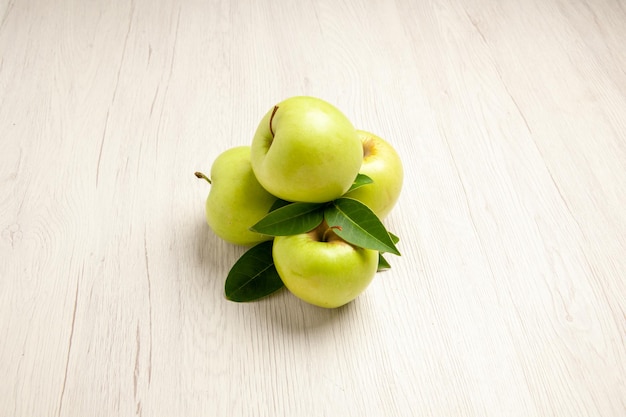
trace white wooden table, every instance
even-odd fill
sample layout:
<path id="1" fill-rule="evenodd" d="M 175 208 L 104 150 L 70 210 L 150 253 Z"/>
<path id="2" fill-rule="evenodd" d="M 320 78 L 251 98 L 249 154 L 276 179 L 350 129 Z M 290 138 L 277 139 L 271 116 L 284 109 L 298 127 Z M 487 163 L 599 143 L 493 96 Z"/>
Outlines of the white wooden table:
<path id="1" fill-rule="evenodd" d="M 323 1 L 75 0 L 0 0 L 0 417 L 71 416 L 589 416 L 626 416 L 626 5 L 623 0 Z M 357 127 L 375 132 L 394 144 L 402 155 L 407 176 L 400 202 L 385 223 L 401 238 L 402 257 L 391 257 L 392 270 L 379 274 L 366 293 L 344 308 L 329 311 L 307 305 L 285 291 L 256 303 L 240 304 L 224 300 L 224 276 L 243 251 L 212 236 L 203 217 L 208 185 L 193 176 L 195 170 L 209 171 L 213 158 L 229 147 L 249 143 L 260 118 L 275 102 L 300 93 L 327 99 L 345 112 Z"/>

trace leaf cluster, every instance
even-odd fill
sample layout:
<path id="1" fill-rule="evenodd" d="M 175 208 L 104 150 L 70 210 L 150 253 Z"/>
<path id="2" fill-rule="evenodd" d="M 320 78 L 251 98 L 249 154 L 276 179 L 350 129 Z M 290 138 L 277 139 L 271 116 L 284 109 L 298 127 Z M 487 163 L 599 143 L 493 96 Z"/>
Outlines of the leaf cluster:
<path id="1" fill-rule="evenodd" d="M 383 256 L 384 252 L 400 256 L 396 245 L 400 239 L 388 231 L 374 212 L 361 202 L 352 198 L 342 197 L 328 203 L 315 203 L 289 202 L 278 199 L 266 216 L 250 228 L 253 231 L 273 237 L 295 235 L 311 231 L 325 222 L 336 235 L 354 246 L 379 251 L 379 271 L 390 268 L 390 265 Z M 253 301 L 268 295 L 282 288 L 283 284 L 274 266 L 272 255 L 272 241 L 267 241 L 256 245 L 243 254 L 230 270 L 225 283 L 225 295 L 230 300 L 240 302 Z M 373 182 L 369 177 L 359 174 L 349 191 Z"/>

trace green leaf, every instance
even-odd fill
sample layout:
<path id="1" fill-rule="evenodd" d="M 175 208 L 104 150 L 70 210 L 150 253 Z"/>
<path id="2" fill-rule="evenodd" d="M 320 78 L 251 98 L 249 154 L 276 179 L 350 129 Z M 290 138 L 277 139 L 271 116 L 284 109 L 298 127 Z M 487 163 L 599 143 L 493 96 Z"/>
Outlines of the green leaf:
<path id="1" fill-rule="evenodd" d="M 396 244 L 400 241 L 400 238 L 397 236 L 390 232 L 388 232 L 390 237 L 395 245 Z"/>
<path id="2" fill-rule="evenodd" d="M 334 232 L 340 237 L 351 244 L 365 248 L 377 250 L 380 252 L 388 252 L 397 255 L 401 255 L 385 227 L 375 214 L 364 204 L 354 199 L 344 197 L 336 200 L 324 211 L 324 217 L 329 227 L 335 228 Z"/>
<path id="3" fill-rule="evenodd" d="M 372 179 L 366 175 L 362 174 L 359 173 L 356 178 L 354 182 L 348 191 L 349 192 L 361 187 L 365 185 L 373 183 Z"/>
<path id="4" fill-rule="evenodd" d="M 378 267 L 378 271 L 386 270 L 391 268 L 391 266 L 388 262 L 383 256 L 382 253 L 379 252 L 379 258 Z"/>
<path id="5" fill-rule="evenodd" d="M 288 201 L 280 199 L 277 199 L 270 208 L 269 211 L 270 212 L 271 212 L 279 208 L 283 207 L 292 203 Z"/>
<path id="6" fill-rule="evenodd" d="M 242 255 L 230 270 L 225 283 L 225 295 L 227 299 L 237 302 L 245 302 L 257 300 L 270 294 L 280 289 L 284 285 L 275 268 L 272 256 L 272 241 L 265 241 L 251 248 Z"/>
<path id="7" fill-rule="evenodd" d="M 323 219 L 323 208 L 326 203 L 292 203 L 270 212 L 250 229 L 255 232 L 273 236 L 282 236 L 293 235 L 308 232 L 320 224 Z"/>

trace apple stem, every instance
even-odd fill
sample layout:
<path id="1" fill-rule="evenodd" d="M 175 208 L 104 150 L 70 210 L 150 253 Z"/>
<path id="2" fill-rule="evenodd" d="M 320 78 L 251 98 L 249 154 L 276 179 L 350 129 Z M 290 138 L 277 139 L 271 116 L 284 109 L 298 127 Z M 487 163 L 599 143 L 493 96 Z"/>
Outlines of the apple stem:
<path id="1" fill-rule="evenodd" d="M 273 139 L 274 136 L 274 133 L 272 127 L 272 122 L 275 115 L 278 109 L 278 106 L 275 105 L 272 112 L 271 117 L 270 115 L 269 128 Z"/>
<path id="2" fill-rule="evenodd" d="M 212 181 L 204 174 L 200 172 L 195 172 L 195 175 L 197 178 L 206 180 L 209 184 L 212 184 Z"/>
<path id="3" fill-rule="evenodd" d="M 341 226 L 337 225 L 333 226 L 331 226 L 326 229 L 322 237 L 322 241 L 327 242 L 328 240 L 328 234 L 334 232 L 334 230 L 342 231 L 343 230 Z"/>

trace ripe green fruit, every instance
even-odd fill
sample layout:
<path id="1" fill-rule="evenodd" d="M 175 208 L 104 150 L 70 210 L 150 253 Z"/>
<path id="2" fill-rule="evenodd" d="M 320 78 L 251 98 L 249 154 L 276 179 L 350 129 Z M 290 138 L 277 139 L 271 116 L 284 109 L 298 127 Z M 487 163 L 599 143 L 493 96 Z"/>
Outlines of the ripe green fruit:
<path id="1" fill-rule="evenodd" d="M 357 135 L 362 142 L 363 154 L 363 162 L 359 173 L 366 175 L 372 179 L 373 183 L 358 188 L 346 194 L 346 197 L 357 199 L 369 207 L 380 219 L 384 219 L 392 209 L 398 200 L 402 187 L 404 174 L 401 160 L 398 154 L 390 144 L 376 135 L 362 130 L 357 130 Z"/>
<path id="2" fill-rule="evenodd" d="M 200 178 L 207 179 L 211 184 L 211 189 L 206 201 L 206 221 L 215 234 L 228 242 L 240 245 L 249 246 L 271 239 L 273 237 L 250 231 L 249 228 L 266 215 L 277 198 L 266 191 L 259 183 L 255 177 L 251 167 L 250 158 L 250 146 L 239 146 L 225 151 L 216 158 L 212 166 L 210 180 L 200 173 L 195 174 Z"/>
<path id="3" fill-rule="evenodd" d="M 328 308 L 335 308 L 346 304 L 353 300 L 367 288 L 376 273 L 378 264 L 378 251 L 356 247 L 339 238 L 324 222 L 317 228 L 310 232 L 297 235 L 275 237 L 273 245 L 273 258 L 276 269 L 286 287 L 299 298 L 313 305 Z"/>
<path id="4" fill-rule="evenodd" d="M 252 142 L 251 157 L 252 168 L 259 182 L 272 194 L 287 201 L 308 202 L 325 202 L 333 200 L 344 194 L 350 187 L 355 179 L 361 166 L 363 155 L 362 145 L 357 137 L 355 128 L 345 115 L 332 105 L 318 98 L 302 96 L 285 99 L 278 104 L 263 117 L 257 129 Z"/>

